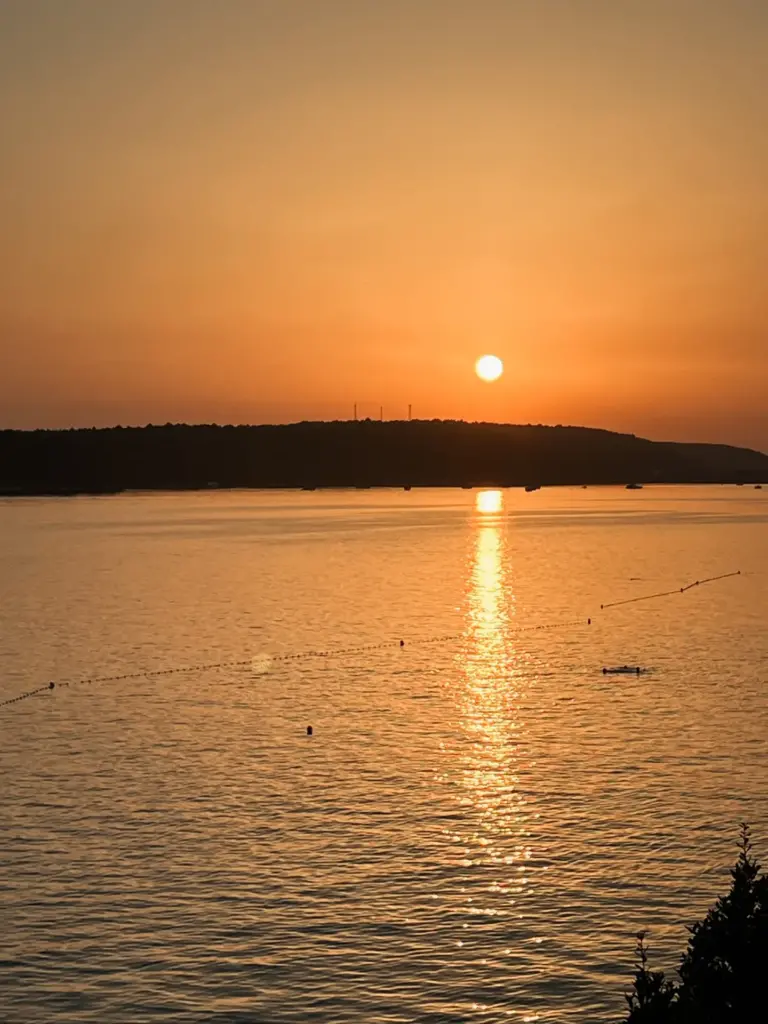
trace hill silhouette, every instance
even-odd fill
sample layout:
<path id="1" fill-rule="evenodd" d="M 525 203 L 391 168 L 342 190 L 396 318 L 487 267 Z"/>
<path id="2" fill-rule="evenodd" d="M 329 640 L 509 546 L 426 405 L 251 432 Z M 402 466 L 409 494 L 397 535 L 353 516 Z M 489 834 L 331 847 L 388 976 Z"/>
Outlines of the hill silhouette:
<path id="1" fill-rule="evenodd" d="M 768 456 L 752 450 L 722 445 L 655 442 L 632 435 L 581 427 L 471 423 L 460 421 L 380 421 L 362 420 L 255 426 L 179 425 L 51 431 L 0 431 L 0 494 L 109 493 L 125 489 L 197 489 L 211 486 L 272 488 L 410 486 L 490 486 L 652 483 L 756 483 L 768 480 Z"/>

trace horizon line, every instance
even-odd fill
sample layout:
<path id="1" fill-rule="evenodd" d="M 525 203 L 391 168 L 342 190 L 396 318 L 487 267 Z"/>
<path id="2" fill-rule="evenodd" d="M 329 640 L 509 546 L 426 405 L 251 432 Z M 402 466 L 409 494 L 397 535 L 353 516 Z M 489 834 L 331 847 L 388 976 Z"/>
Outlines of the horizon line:
<path id="1" fill-rule="evenodd" d="M 410 426 L 429 424 L 460 424 L 473 427 L 488 427 L 529 428 L 547 430 L 580 430 L 638 439 L 654 444 L 680 444 L 730 448 L 768 456 L 768 451 L 748 446 L 718 441 L 685 441 L 674 439 L 655 440 L 633 432 L 569 423 L 518 422 L 494 420 L 473 420 L 435 417 L 429 418 L 399 418 L 387 419 L 369 416 L 356 418 L 306 419 L 277 422 L 247 422 L 239 423 L 211 421 L 204 422 L 174 421 L 122 424 L 56 427 L 0 427 L 0 433 L 53 433 L 181 428 L 192 429 L 208 428 L 232 429 L 287 428 L 302 426 L 327 426 L 343 424 L 403 425 Z"/>

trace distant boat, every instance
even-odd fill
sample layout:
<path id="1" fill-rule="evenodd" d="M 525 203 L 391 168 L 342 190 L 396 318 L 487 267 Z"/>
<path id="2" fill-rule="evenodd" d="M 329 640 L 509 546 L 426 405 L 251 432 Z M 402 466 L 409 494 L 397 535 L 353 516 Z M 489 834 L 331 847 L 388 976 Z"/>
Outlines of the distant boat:
<path id="1" fill-rule="evenodd" d="M 756 484 L 755 487 L 755 489 L 762 489 L 762 485 L 760 484 Z"/>
<path id="2" fill-rule="evenodd" d="M 647 671 L 639 666 L 635 666 L 623 665 L 624 666 L 610 667 L 603 667 L 602 671 L 603 675 L 614 674 L 639 675 L 643 672 Z"/>
<path id="3" fill-rule="evenodd" d="M 411 489 L 411 485 L 405 485 L 403 488 L 404 491 L 410 491 Z"/>
<path id="4" fill-rule="evenodd" d="M 525 491 L 529 493 L 539 490 L 542 486 L 539 484 L 530 484 L 525 486 Z"/>
<path id="5" fill-rule="evenodd" d="M 317 487 L 309 485 L 307 486 L 303 486 L 301 489 L 304 491 L 315 491 Z"/>
<path id="6" fill-rule="evenodd" d="M 635 490 L 642 489 L 643 485 L 638 483 L 630 483 L 626 485 L 626 489 L 631 490 Z"/>

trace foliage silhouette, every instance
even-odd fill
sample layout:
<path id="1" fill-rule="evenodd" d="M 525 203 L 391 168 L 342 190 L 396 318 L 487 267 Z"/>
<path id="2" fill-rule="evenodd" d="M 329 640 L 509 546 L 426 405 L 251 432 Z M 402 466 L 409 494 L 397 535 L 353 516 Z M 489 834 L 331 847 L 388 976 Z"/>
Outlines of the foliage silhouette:
<path id="1" fill-rule="evenodd" d="M 637 962 L 633 991 L 626 997 L 630 1011 L 625 1024 L 746 1024 L 768 1019 L 768 988 L 765 975 L 768 968 L 768 876 L 760 873 L 760 865 L 753 856 L 749 826 L 742 824 L 738 860 L 731 871 L 732 883 L 729 893 L 719 899 L 702 920 L 691 926 L 688 946 L 678 969 L 679 981 L 668 981 L 663 972 L 650 970 L 643 932 L 638 937 Z"/>
<path id="2" fill-rule="evenodd" d="M 578 427 L 556 427 L 451 421 L 374 421 L 364 420 L 253 426 L 180 425 L 51 431 L 0 431 L 0 494 L 100 493 L 128 489 L 199 489 L 213 486 L 270 488 L 404 486 L 511 486 L 561 484 L 625 484 L 631 482 L 687 483 L 754 482 L 768 480 L 768 455 L 732 446 L 654 442 L 631 435 Z"/>

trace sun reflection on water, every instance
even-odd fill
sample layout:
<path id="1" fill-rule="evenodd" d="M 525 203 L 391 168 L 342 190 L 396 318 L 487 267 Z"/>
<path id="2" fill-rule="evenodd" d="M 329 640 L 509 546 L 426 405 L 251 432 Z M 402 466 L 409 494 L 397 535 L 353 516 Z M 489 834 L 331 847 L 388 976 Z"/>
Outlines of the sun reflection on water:
<path id="1" fill-rule="evenodd" d="M 491 514 L 499 514 L 503 509 L 503 493 L 499 490 L 485 490 L 478 492 L 476 499 L 476 508 L 478 513 L 486 515 Z"/>
<path id="2" fill-rule="evenodd" d="M 464 668 L 465 683 L 462 712 L 462 725 L 468 739 L 472 741 L 465 766 L 464 783 L 470 799 L 480 814 L 481 833 L 475 838 L 485 857 L 496 863 L 517 862 L 525 858 L 523 848 L 509 842 L 509 837 L 519 836 L 524 818 L 524 801 L 518 790 L 518 744 L 521 725 L 515 647 L 508 628 L 515 612 L 509 569 L 509 556 L 503 512 L 503 491 L 479 491 L 476 501 L 477 517 L 473 551 L 467 578 L 467 645 Z"/>
<path id="3" fill-rule="evenodd" d="M 469 914 L 496 917 L 518 916 L 517 897 L 527 889 L 526 862 L 530 859 L 529 814 L 520 786 L 521 696 L 517 668 L 519 656 L 508 626 L 515 613 L 502 491 L 494 490 L 477 493 L 473 546 L 468 562 L 466 600 L 466 643 L 461 658 L 461 687 L 457 694 L 458 723 L 465 739 L 459 747 L 460 761 L 455 779 L 461 794 L 459 801 L 465 810 L 461 828 L 453 837 L 463 851 L 462 867 L 467 868 L 466 909 Z"/>

